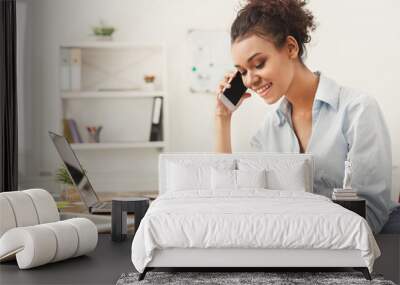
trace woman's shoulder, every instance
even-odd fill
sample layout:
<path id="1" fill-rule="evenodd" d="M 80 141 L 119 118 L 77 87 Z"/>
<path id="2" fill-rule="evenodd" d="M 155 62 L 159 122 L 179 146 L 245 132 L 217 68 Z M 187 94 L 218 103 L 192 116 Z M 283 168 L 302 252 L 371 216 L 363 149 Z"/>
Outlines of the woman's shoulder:
<path id="1" fill-rule="evenodd" d="M 383 114 L 381 109 L 376 98 L 369 93 L 365 91 L 351 87 L 345 86 L 341 86 L 339 94 L 338 115 L 340 117 L 343 119 L 344 127 L 345 128 L 358 123 L 365 125 L 370 125 L 372 121 L 383 121 Z"/>
<path id="2" fill-rule="evenodd" d="M 366 110 L 372 110 L 380 107 L 379 106 L 378 103 L 374 96 L 367 92 L 362 90 L 351 87 L 345 86 L 340 86 L 339 99 L 339 110 L 348 111 L 353 111 L 357 110 L 361 111 Z"/>
<path id="3" fill-rule="evenodd" d="M 349 109 L 359 108 L 366 108 L 377 105 L 376 99 L 372 95 L 365 91 L 337 83 L 337 81 L 327 76 L 323 73 L 319 71 L 315 72 L 315 73 L 320 75 L 320 80 L 316 95 L 317 99 L 326 103 L 332 107 L 336 111 L 340 113 Z"/>

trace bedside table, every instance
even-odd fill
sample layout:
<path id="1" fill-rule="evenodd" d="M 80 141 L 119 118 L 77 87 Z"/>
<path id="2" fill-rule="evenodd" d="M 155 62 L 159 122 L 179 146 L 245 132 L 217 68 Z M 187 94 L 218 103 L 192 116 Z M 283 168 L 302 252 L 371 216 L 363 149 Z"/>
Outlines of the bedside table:
<path id="1" fill-rule="evenodd" d="M 111 216 L 112 224 L 112 241 L 122 241 L 126 239 L 127 235 L 127 212 L 134 212 L 135 218 L 135 234 L 139 227 L 140 223 L 144 216 L 149 206 L 150 202 L 150 198 L 136 197 L 125 197 L 120 198 L 113 198 L 112 203 L 112 218 Z"/>
<path id="2" fill-rule="evenodd" d="M 366 200 L 361 198 L 357 199 L 349 200 L 344 200 L 332 199 L 333 202 L 340 205 L 345 208 L 358 214 L 365 219 L 366 217 Z"/>

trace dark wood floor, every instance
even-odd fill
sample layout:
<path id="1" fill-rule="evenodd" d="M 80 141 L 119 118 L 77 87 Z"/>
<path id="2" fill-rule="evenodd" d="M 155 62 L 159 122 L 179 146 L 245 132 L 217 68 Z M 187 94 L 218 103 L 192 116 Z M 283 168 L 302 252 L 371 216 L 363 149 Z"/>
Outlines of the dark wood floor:
<path id="1" fill-rule="evenodd" d="M 0 285 L 23 284 L 115 284 L 122 273 L 131 272 L 135 271 L 130 258 L 132 237 L 122 242 L 112 242 L 110 234 L 100 234 L 97 249 L 86 256 L 83 256 L 26 270 L 19 270 L 16 261 L 0 264 Z M 260 270 L 263 271 L 350 271 L 353 269 L 345 268 L 299 268 L 295 269 L 275 268 Z M 191 269 L 182 268 L 176 269 L 168 268 L 156 270 L 157 271 L 237 271 L 237 269 L 222 268 L 216 269 L 203 268 Z M 252 271 L 249 267 L 245 271 Z M 253 269 L 257 272 L 261 269 Z"/>
<path id="2" fill-rule="evenodd" d="M 130 258 L 131 250 L 132 237 L 122 242 L 112 242 L 110 234 L 100 234 L 98 244 L 96 250 L 87 255 L 27 270 L 19 270 L 16 261 L 0 264 L 0 285 L 19 284 L 115 284 L 122 273 L 135 271 Z M 381 235 L 376 238 L 383 255 L 388 256 L 384 260 L 380 257 L 376 262 L 374 272 L 384 274 L 386 279 L 392 280 L 396 283 L 400 278 L 398 278 L 399 272 L 392 268 L 394 264 L 398 264 L 400 244 L 395 236 L 387 235 Z M 327 269 L 309 268 L 305 268 L 289 269 L 287 268 L 282 271 L 348 271 L 353 269 L 347 268 L 331 268 Z M 276 268 L 266 271 L 281 271 Z M 182 268 L 177 271 L 187 271 Z M 390 237 L 394 241 L 388 240 Z M 397 247 L 397 251 L 392 249 Z M 172 269 L 166 271 L 176 271 Z"/>
<path id="3" fill-rule="evenodd" d="M 86 256 L 83 256 L 26 270 L 19 270 L 16 261 L 0 264 L 0 285 L 19 284 L 111 284 L 115 284 L 122 273 L 135 271 L 130 258 L 132 237 L 121 243 L 112 242 L 110 234 L 100 234 L 97 249 Z"/>

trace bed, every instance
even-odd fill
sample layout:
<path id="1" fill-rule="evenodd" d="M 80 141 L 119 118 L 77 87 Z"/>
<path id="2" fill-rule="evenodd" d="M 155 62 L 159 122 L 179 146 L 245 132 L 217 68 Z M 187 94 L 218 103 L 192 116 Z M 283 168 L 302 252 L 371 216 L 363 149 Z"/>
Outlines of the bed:
<path id="1" fill-rule="evenodd" d="M 366 279 L 370 279 L 374 261 L 381 254 L 367 222 L 362 217 L 334 203 L 330 199 L 313 193 L 313 182 L 314 164 L 312 156 L 308 154 L 281 154 L 259 153 L 217 154 L 172 153 L 159 155 L 159 196 L 151 205 L 135 234 L 132 244 L 132 261 L 136 269 L 141 273 L 138 279 L 143 279 L 148 271 L 155 268 L 212 267 L 236 268 L 242 271 L 246 268 L 295 267 L 351 267 L 362 271 Z"/>

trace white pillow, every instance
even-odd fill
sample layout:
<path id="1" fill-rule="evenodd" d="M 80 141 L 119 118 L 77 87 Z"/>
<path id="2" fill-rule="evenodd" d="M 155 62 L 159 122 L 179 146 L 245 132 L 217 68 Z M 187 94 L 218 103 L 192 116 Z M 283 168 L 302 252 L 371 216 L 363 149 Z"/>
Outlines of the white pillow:
<path id="1" fill-rule="evenodd" d="M 275 190 L 307 191 L 309 182 L 307 178 L 309 170 L 307 166 L 306 161 L 302 160 L 277 160 L 271 159 L 265 160 L 261 159 L 257 160 L 251 159 L 238 159 L 238 168 L 241 170 L 259 170 L 266 169 L 267 173 L 267 188 Z"/>
<path id="2" fill-rule="evenodd" d="M 209 177 L 210 167 L 202 167 L 186 166 L 178 164 L 172 163 L 169 166 L 169 189 L 172 191 L 181 191 L 193 189 L 205 189 L 210 188 L 209 183 L 207 183 L 207 177 Z"/>
<path id="3" fill-rule="evenodd" d="M 267 180 L 266 173 L 265 169 L 259 170 L 253 170 L 249 171 L 243 170 L 234 170 L 218 169 L 212 168 L 211 173 L 211 189 L 215 190 L 222 189 L 237 190 L 243 188 L 266 188 L 267 184 Z"/>
<path id="4" fill-rule="evenodd" d="M 264 169 L 260 170 L 236 170 L 237 180 L 237 187 L 240 188 L 267 188 L 267 171 Z"/>
<path id="5" fill-rule="evenodd" d="M 224 169 L 218 169 L 212 168 L 211 171 L 211 190 L 226 189 L 232 190 L 236 189 L 236 170 Z"/>
<path id="6" fill-rule="evenodd" d="M 207 160 L 198 160 L 182 159 L 184 160 L 169 161 L 167 165 L 167 191 L 180 191 L 197 189 L 206 190 L 211 190 L 211 168 L 222 169 L 234 169 L 235 164 L 233 160 L 217 160 L 213 161 Z"/>
<path id="7" fill-rule="evenodd" d="M 279 170 L 277 169 L 269 170 L 267 175 L 268 179 L 268 189 L 280 190 L 301 191 L 306 192 L 307 187 L 305 186 L 307 185 L 305 177 L 304 164 L 299 164 L 295 167 L 290 169 L 290 171 Z"/>

